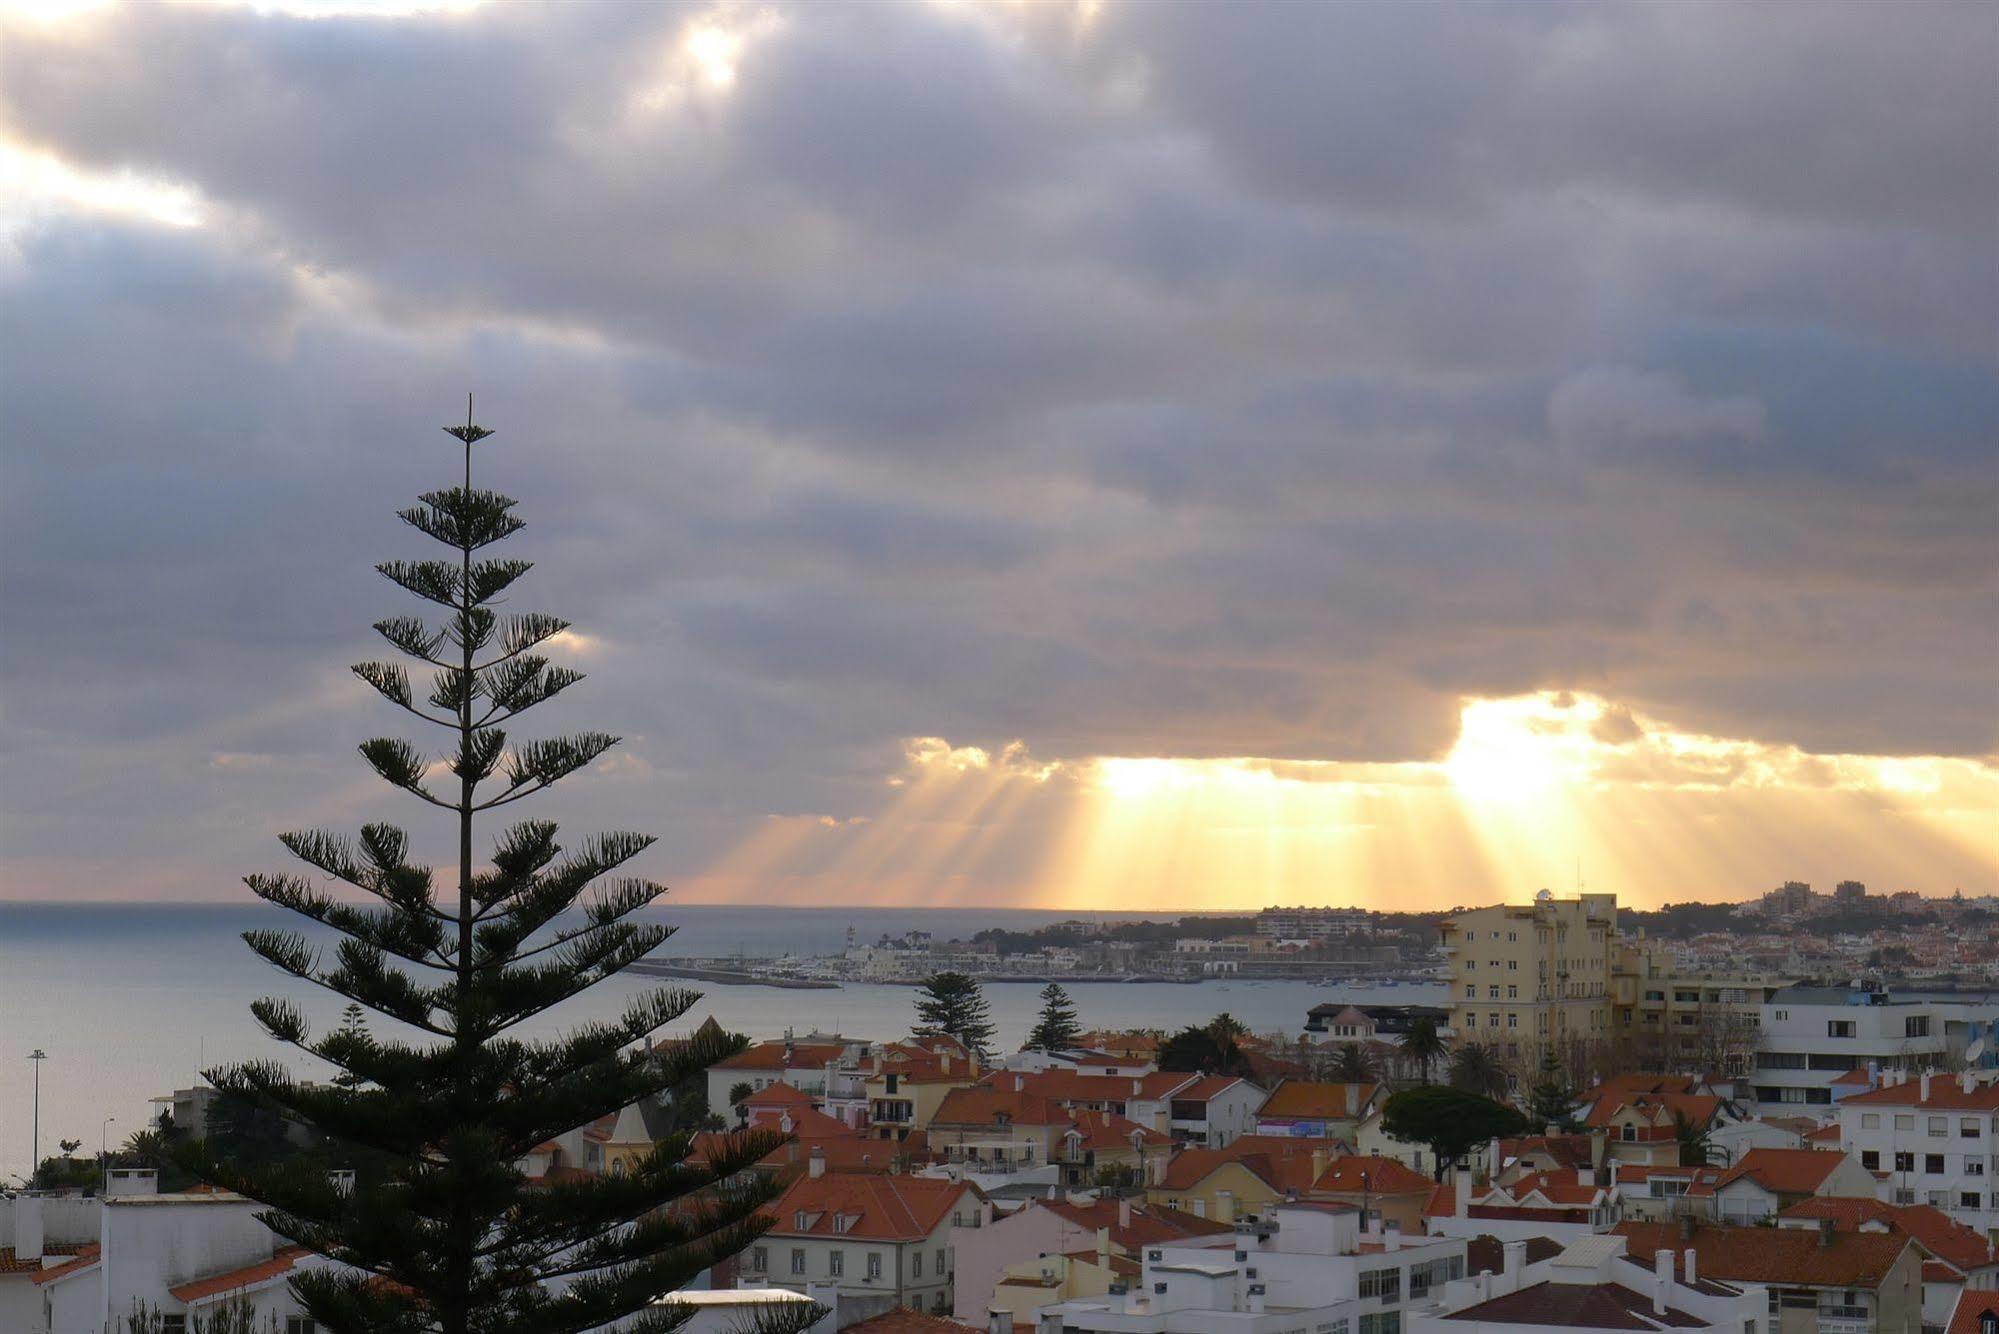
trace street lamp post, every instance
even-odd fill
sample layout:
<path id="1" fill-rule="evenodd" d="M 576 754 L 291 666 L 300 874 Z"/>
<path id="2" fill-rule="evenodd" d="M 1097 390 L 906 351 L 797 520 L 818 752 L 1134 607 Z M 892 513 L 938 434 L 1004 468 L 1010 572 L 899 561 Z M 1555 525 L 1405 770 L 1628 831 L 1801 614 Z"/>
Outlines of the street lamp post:
<path id="1" fill-rule="evenodd" d="M 39 1170 L 40 1161 L 39 1148 L 39 1073 L 41 1064 L 48 1058 L 42 1049 L 37 1048 L 31 1052 L 27 1059 L 33 1063 L 34 1081 L 32 1135 L 32 1154 L 30 1168 L 30 1180 Z"/>
<path id="2" fill-rule="evenodd" d="M 100 1162 L 108 1165 L 108 1126 L 118 1120 L 114 1115 L 103 1119 L 100 1130 Z"/>

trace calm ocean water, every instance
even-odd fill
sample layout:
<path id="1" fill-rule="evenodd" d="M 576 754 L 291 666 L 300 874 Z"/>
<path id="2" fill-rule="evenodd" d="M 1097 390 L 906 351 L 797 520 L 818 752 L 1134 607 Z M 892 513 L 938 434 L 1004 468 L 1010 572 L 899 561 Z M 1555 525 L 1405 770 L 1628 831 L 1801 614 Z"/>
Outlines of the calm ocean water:
<path id="1" fill-rule="evenodd" d="M 301 1074 L 317 1062 L 267 1040 L 246 1011 L 249 1001 L 260 995 L 291 995 L 321 1028 L 337 1019 L 341 1000 L 281 976 L 251 953 L 238 936 L 248 926 L 294 926 L 301 919 L 264 906 L 0 905 L 0 1179 L 25 1170 L 31 1157 L 31 1049 L 47 1051 L 41 1074 L 41 1141 L 45 1154 L 62 1138 L 78 1138 L 94 1152 L 106 1117 L 114 1144 L 151 1115 L 150 1098 L 193 1083 L 202 1065 L 259 1057 L 290 1059 Z M 992 909 L 818 909 L 676 905 L 658 914 L 680 929 L 662 953 L 697 955 L 837 952 L 850 925 L 863 942 L 917 928 L 947 939 L 991 926 L 1024 929 L 1086 914 Z M 1298 1030 L 1311 1004 L 1350 998 L 1429 1000 L 1437 988 L 1411 986 L 1359 993 L 1300 982 L 1233 982 L 1198 984 L 1091 984 L 1071 989 L 1086 1026 L 1177 1027 L 1227 1010 L 1256 1030 Z M 727 1027 L 759 1037 L 818 1028 L 861 1037 L 889 1038 L 906 1033 L 914 1011 L 908 987 L 854 985 L 814 991 L 712 986 L 676 1028 L 711 1014 Z M 1024 1038 L 1038 1004 L 1032 984 L 995 984 L 986 988 L 1002 1042 L 1009 1050 Z M 659 980 L 621 977 L 569 1002 L 541 1031 L 613 1014 L 630 994 Z"/>

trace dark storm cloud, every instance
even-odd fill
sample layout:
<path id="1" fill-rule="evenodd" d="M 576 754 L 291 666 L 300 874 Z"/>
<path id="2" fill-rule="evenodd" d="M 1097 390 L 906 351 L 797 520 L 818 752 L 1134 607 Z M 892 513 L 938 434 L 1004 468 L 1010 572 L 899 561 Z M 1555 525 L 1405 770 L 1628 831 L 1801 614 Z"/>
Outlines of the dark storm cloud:
<path id="1" fill-rule="evenodd" d="M 79 840 L 133 859 L 155 837 L 222 885 L 282 824 L 379 812 L 347 756 L 380 718 L 343 674 L 397 598 L 367 566 L 417 548 L 387 511 L 443 475 L 442 421 L 466 385 L 480 390 L 495 484 L 524 498 L 535 599 L 577 622 L 592 683 L 546 725 L 609 723 L 628 735 L 629 762 L 588 779 L 592 819 L 660 828 L 682 869 L 731 847 L 766 811 L 867 813 L 910 734 L 995 747 L 1018 735 L 1049 759 L 1110 752 L 1400 760 L 1448 747 L 1460 695 L 1575 686 L 1686 728 L 1836 751 L 1988 753 L 1995 744 L 1993 213 L 1999 169 L 1988 77 L 1999 21 L 1988 7 L 1169 5 L 1109 3 L 1096 12 L 881 5 L 748 8 L 499 5 L 452 17 L 302 19 L 207 7 L 137 6 L 9 29 L 0 47 L 3 136 L 86 171 L 184 183 L 204 218 L 191 230 L 48 205 L 18 215 L 0 265 L 5 461 L 5 692 L 12 893 Z M 710 86 L 681 50 L 689 23 L 743 33 L 732 85 Z"/>

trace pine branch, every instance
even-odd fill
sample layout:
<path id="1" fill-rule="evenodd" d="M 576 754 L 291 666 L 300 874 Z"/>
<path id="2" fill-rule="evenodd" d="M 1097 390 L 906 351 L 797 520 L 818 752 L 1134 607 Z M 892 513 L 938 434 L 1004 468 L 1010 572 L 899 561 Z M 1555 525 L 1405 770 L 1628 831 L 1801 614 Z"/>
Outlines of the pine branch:
<path id="1" fill-rule="evenodd" d="M 456 610 L 459 606 L 461 571 L 447 562 L 439 560 L 414 562 L 397 560 L 379 563 L 376 567 L 379 572 L 408 591 L 425 600 Z"/>
<path id="2" fill-rule="evenodd" d="M 414 746 L 403 740 L 387 738 L 374 738 L 361 744 L 358 750 L 384 780 L 417 796 L 432 805 L 455 810 L 450 804 L 439 799 L 425 788 L 422 781 L 427 766 Z"/>
<path id="3" fill-rule="evenodd" d="M 511 535 L 524 526 L 524 522 L 508 513 L 515 502 L 509 498 L 490 491 L 469 491 L 462 487 L 423 494 L 420 498 L 421 506 L 399 511 L 398 517 L 445 545 L 464 550 L 476 550 Z"/>
<path id="4" fill-rule="evenodd" d="M 434 655 L 447 639 L 444 631 L 431 632 L 421 619 L 411 617 L 396 617 L 377 622 L 372 627 L 390 643 L 409 656 L 440 666 L 446 665 Z"/>

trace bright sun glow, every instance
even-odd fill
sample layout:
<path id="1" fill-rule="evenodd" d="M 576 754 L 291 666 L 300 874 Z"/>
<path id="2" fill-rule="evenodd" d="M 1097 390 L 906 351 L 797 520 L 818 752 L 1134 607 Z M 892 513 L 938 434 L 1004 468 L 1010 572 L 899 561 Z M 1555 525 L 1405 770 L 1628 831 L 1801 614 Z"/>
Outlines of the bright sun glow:
<path id="1" fill-rule="evenodd" d="M 200 226 L 204 217 L 199 196 L 188 188 L 126 171 L 97 173 L 77 169 L 46 153 L 0 142 L 0 205 L 0 226 L 18 225 L 40 205 L 143 219 L 175 227 Z"/>
<path id="2" fill-rule="evenodd" d="M 910 741 L 884 810 L 772 817 L 758 835 L 695 882 L 695 893 L 714 898 L 1238 909 L 1278 902 L 1355 902 L 1402 909 L 1526 897 L 1541 887 L 1617 890 L 1629 903 L 1742 896 L 1787 878 L 1858 878 L 1935 893 L 1989 889 L 1999 872 L 1999 772 L 1974 760 L 1830 755 L 1676 730 L 1593 695 L 1548 692 L 1463 703 L 1458 740 L 1440 760 L 1376 763 L 1228 758 L 1110 757 L 1038 762 L 1018 741 L 995 752 L 931 737 Z"/>

